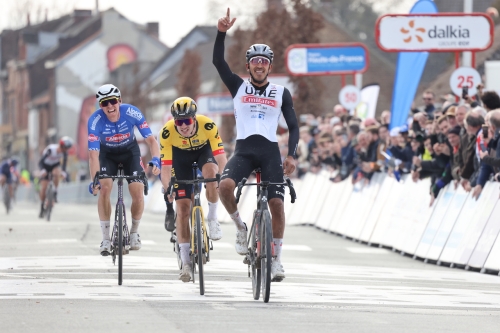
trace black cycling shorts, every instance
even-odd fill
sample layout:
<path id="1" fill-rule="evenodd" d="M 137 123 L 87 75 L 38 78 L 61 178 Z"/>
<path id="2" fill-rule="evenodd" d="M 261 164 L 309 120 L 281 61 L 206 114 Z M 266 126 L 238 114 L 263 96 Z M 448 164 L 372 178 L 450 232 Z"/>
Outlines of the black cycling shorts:
<path id="1" fill-rule="evenodd" d="M 48 165 L 44 163 L 42 163 L 42 169 L 46 170 L 47 173 L 46 173 L 44 177 L 42 177 L 42 180 L 49 180 L 49 176 L 55 168 L 60 166 L 60 162 L 57 163 L 53 165 Z"/>
<path id="2" fill-rule="evenodd" d="M 100 171 L 101 175 L 106 175 L 113 176 L 118 174 L 118 165 L 121 164 L 123 165 L 124 174 L 128 176 L 135 175 L 140 175 L 143 170 L 144 172 L 144 166 L 142 162 L 140 150 L 136 140 L 128 148 L 127 150 L 122 150 L 119 152 L 113 152 L 113 149 L 101 145 L 101 149 L 99 153 Z M 126 180 L 129 184 L 133 182 L 142 182 L 138 179 L 133 180 Z"/>
<path id="3" fill-rule="evenodd" d="M 193 180 L 194 178 L 192 164 L 197 161 L 200 172 L 206 163 L 212 163 L 217 164 L 210 146 L 208 143 L 202 148 L 197 150 L 183 150 L 172 146 L 172 176 L 175 176 L 179 180 Z M 183 184 L 177 184 L 174 188 L 176 200 L 181 199 L 191 198 L 193 190 L 193 185 Z"/>
<path id="4" fill-rule="evenodd" d="M 280 152 L 277 142 L 272 142 L 260 135 L 252 135 L 243 140 L 237 140 L 234 154 L 229 160 L 221 177 L 221 179 L 229 178 L 234 180 L 236 185 L 244 178 L 248 178 L 255 169 L 261 168 L 261 180 L 279 183 L 284 182 L 284 175 Z M 285 188 L 281 185 L 273 185 L 268 187 L 268 199 L 277 198 L 284 200 Z"/>

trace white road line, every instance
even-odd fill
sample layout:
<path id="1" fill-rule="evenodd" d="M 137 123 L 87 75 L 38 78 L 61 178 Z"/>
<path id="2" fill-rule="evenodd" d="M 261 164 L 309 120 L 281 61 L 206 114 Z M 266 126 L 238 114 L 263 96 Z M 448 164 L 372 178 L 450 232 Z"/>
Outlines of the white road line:
<path id="1" fill-rule="evenodd" d="M 359 247 L 346 247 L 346 251 L 347 250 L 352 253 L 361 254 L 386 254 L 390 253 L 390 251 L 386 249 L 381 248 Z"/>
<path id="2" fill-rule="evenodd" d="M 38 243 L 75 243 L 79 240 L 75 239 L 40 239 L 39 238 Z"/>
<path id="3" fill-rule="evenodd" d="M 312 251 L 312 248 L 306 245 L 300 245 L 286 244 L 286 243 L 282 245 L 284 251 Z"/>
<path id="4" fill-rule="evenodd" d="M 438 281 L 494 284 L 500 287 L 500 277 L 457 270 L 430 270 L 380 267 L 366 267 L 339 265 L 309 264 L 288 263 L 284 261 L 284 266 L 287 276 L 323 278 L 351 278 L 370 279 L 397 280 L 402 279 L 412 281 Z M 24 273 L 28 271 L 39 271 L 70 270 L 74 272 L 81 271 L 100 271 L 117 270 L 110 257 L 92 256 L 25 257 L 11 258 L 0 258 L 0 273 Z M 135 272 L 158 272 L 168 270 L 178 270 L 176 258 L 137 256 L 130 254 L 124 257 L 124 270 Z M 243 264 L 241 259 L 235 260 L 214 259 L 205 266 L 206 273 L 229 274 L 247 272 L 247 265 Z"/>
<path id="5" fill-rule="evenodd" d="M 151 240 L 141 240 L 141 243 L 144 245 L 156 245 L 157 243 L 155 241 Z"/>
<path id="6" fill-rule="evenodd" d="M 312 248 L 306 245 L 302 245 L 288 244 L 284 243 L 286 244 L 283 244 L 283 250 L 286 251 L 312 251 Z M 229 248 L 234 249 L 234 244 L 225 242 L 214 241 L 213 243 L 214 249 L 225 248 Z"/>

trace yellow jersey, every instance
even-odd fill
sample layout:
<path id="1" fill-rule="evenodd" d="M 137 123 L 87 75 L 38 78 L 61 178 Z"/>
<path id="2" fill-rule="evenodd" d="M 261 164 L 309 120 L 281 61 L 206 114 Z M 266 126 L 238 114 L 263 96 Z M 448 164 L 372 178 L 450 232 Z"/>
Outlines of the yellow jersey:
<path id="1" fill-rule="evenodd" d="M 172 165 L 172 152 L 174 147 L 181 150 L 197 150 L 202 148 L 209 143 L 210 145 L 214 156 L 224 153 L 223 143 L 219 135 L 218 129 L 215 123 L 208 117 L 201 115 L 196 115 L 195 131 L 194 135 L 188 138 L 184 137 L 178 132 L 173 119 L 168 121 L 164 126 L 159 134 L 162 165 Z"/>

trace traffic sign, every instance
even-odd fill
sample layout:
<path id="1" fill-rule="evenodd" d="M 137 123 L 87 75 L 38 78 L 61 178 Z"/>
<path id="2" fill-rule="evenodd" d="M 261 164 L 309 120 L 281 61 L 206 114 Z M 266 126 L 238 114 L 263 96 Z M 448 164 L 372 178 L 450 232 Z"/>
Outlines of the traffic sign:
<path id="1" fill-rule="evenodd" d="M 450 86 L 454 94 L 461 97 L 462 95 L 462 88 L 467 85 L 468 89 L 468 95 L 471 96 L 475 95 L 477 92 L 477 88 L 476 90 L 477 85 L 481 83 L 481 77 L 477 70 L 471 67 L 460 67 L 455 70 L 452 74 L 450 78 Z"/>
<path id="2" fill-rule="evenodd" d="M 359 89 L 355 86 L 353 85 L 346 85 L 340 90 L 339 95 L 339 100 L 342 106 L 347 109 L 350 110 L 354 109 L 360 102 L 361 100 L 361 93 Z"/>
<path id="3" fill-rule="evenodd" d="M 288 72 L 292 75 L 298 76 L 309 75 L 336 75 L 362 73 L 367 70 L 369 61 L 369 54 L 365 45 L 360 43 L 340 43 L 336 44 L 294 44 L 289 46 L 286 51 L 286 64 Z"/>

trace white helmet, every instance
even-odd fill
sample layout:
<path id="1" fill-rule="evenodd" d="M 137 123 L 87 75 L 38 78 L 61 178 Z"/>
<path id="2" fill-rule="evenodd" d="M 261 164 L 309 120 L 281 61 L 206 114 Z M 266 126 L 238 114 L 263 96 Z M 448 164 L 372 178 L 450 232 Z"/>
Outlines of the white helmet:
<path id="1" fill-rule="evenodd" d="M 111 84 L 105 84 L 99 88 L 96 94 L 96 97 L 99 103 L 104 99 L 106 98 L 113 97 L 121 98 L 121 94 L 118 88 L 115 86 Z"/>
<path id="2" fill-rule="evenodd" d="M 269 59 L 271 63 L 273 62 L 274 54 L 270 47 L 268 45 L 264 44 L 254 44 L 250 46 L 250 47 L 246 52 L 246 59 L 247 63 L 248 63 L 250 59 L 256 56 L 263 56 Z"/>

